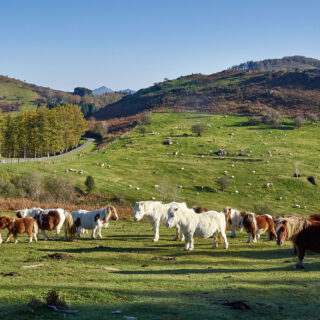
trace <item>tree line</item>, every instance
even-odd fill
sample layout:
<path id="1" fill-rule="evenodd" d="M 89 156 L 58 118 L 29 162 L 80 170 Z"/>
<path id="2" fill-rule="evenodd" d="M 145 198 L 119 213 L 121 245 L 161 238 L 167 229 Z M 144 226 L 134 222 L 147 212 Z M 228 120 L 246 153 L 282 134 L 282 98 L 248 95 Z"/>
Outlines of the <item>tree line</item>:
<path id="1" fill-rule="evenodd" d="M 0 150 L 3 157 L 14 158 L 39 157 L 54 155 L 68 151 L 79 145 L 80 140 L 87 128 L 87 123 L 79 107 L 74 105 L 64 105 L 51 109 L 43 108 L 39 108 L 26 111 L 21 111 L 18 113 L 8 113 L 1 116 L 0 130 L 1 138 Z"/>

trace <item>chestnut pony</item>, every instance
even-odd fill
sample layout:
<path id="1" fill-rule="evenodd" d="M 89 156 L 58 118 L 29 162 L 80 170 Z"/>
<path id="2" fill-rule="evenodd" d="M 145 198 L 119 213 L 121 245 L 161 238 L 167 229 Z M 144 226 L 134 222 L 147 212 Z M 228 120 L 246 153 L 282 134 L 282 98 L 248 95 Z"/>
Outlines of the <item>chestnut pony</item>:
<path id="1" fill-rule="evenodd" d="M 7 237 L 6 242 L 9 242 L 13 236 L 16 244 L 18 242 L 17 237 L 18 234 L 22 234 L 24 233 L 28 234 L 29 238 L 29 243 L 31 243 L 33 239 L 37 242 L 38 226 L 36 220 L 30 217 L 22 218 L 14 218 L 5 216 L 1 216 L 3 217 L 0 217 L 0 229 L 4 229 L 7 228 L 9 232 Z M 2 239 L 0 235 L 0 243 L 2 243 Z"/>
<path id="2" fill-rule="evenodd" d="M 276 235 L 274 223 L 272 216 L 271 216 L 267 214 L 261 215 L 257 215 L 253 213 L 249 212 L 241 212 L 242 220 L 243 218 L 242 223 L 244 228 L 248 234 L 248 238 L 247 243 L 253 242 L 257 242 L 257 239 L 259 239 L 261 234 L 267 232 L 269 236 L 269 240 L 272 240 L 276 238 Z"/>

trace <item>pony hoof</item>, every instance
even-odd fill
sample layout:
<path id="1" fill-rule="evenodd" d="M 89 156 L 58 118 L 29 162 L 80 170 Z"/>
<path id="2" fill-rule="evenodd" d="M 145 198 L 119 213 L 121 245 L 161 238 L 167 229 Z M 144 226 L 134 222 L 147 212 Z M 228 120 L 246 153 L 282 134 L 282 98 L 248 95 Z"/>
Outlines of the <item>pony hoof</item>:
<path id="1" fill-rule="evenodd" d="M 305 269 L 304 265 L 301 263 L 297 263 L 295 267 L 296 269 L 300 270 Z"/>

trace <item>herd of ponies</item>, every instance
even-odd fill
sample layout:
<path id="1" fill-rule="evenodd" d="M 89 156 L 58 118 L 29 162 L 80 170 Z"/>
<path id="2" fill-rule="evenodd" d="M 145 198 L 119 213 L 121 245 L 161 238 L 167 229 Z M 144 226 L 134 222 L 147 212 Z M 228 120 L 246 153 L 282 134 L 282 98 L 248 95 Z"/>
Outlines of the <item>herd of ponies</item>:
<path id="1" fill-rule="evenodd" d="M 147 217 L 153 228 L 153 241 L 157 242 L 160 236 L 159 232 L 161 224 L 165 224 L 168 228 L 176 228 L 175 240 L 185 241 L 185 250 L 194 250 L 194 237 L 211 238 L 213 247 L 217 247 L 219 240 L 222 240 L 224 248 L 228 249 L 229 245 L 226 231 L 231 230 L 230 237 L 236 237 L 238 231 L 244 229 L 248 235 L 248 243 L 257 242 L 262 234 L 266 233 L 269 240 L 275 240 L 280 247 L 287 240 L 292 241 L 294 252 L 298 258 L 297 268 L 304 268 L 303 261 L 307 250 L 320 251 L 320 214 L 311 215 L 307 217 L 297 216 L 273 217 L 268 214 L 257 214 L 228 207 L 220 212 L 200 207 L 189 208 L 186 203 L 171 202 L 166 204 L 159 201 L 142 201 L 134 203 L 133 212 L 134 221 L 139 221 Z M 119 219 L 117 211 L 113 205 L 100 209 L 91 211 L 81 210 L 69 212 L 61 208 L 53 209 L 30 208 L 16 211 L 16 217 L 0 216 L 0 230 L 7 229 L 8 234 L 5 242 L 10 242 L 12 238 L 17 243 L 17 235 L 22 234 L 27 234 L 30 242 L 37 241 L 39 231 L 47 239 L 46 231 L 55 231 L 59 235 L 64 228 L 66 240 L 78 239 L 83 234 L 90 230 L 93 239 L 102 238 L 102 229 L 108 227 L 110 221 Z M 0 232 L 0 243 L 3 242 Z"/>

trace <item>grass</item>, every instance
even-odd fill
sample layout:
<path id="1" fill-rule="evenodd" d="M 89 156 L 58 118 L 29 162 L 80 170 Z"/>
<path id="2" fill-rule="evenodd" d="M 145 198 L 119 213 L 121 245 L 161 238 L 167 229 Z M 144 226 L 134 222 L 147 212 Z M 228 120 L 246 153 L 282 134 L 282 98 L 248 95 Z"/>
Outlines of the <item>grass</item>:
<path id="1" fill-rule="evenodd" d="M 16 82 L 11 80 L 6 80 L 0 79 L 0 87 L 1 97 L 0 103 L 7 104 L 13 104 L 18 103 L 20 104 L 22 109 L 28 108 L 32 106 L 35 106 L 35 101 L 38 97 L 38 94 L 22 84 Z"/>
<path id="2" fill-rule="evenodd" d="M 244 117 L 208 115 L 187 113 L 157 113 L 152 115 L 152 123 L 145 126 L 147 134 L 141 134 L 138 128 L 116 140 L 101 150 L 95 150 L 92 145 L 77 154 L 49 162 L 0 165 L 0 176 L 13 175 L 35 170 L 47 175 L 59 175 L 68 177 L 74 184 L 83 187 L 86 176 L 90 175 L 94 177 L 96 185 L 96 192 L 112 198 L 116 197 L 130 202 L 147 199 L 187 201 L 189 205 L 199 205 L 222 210 L 226 205 L 251 210 L 257 206 L 270 208 L 274 214 L 288 214 L 295 213 L 304 215 L 317 212 L 320 204 L 320 196 L 319 187 L 311 185 L 305 177 L 312 175 L 319 177 L 320 173 L 319 161 L 320 157 L 318 142 L 320 128 L 318 124 L 308 124 L 299 129 L 294 129 L 289 121 L 280 129 L 273 129 L 264 125 L 250 126 L 244 125 L 248 119 Z M 232 184 L 226 191 L 222 192 L 216 182 L 222 175 L 229 175 Z M 201 138 L 191 134 L 191 125 L 201 122 L 207 128 Z M 225 159 L 221 159 L 214 154 L 222 146 L 230 153 Z M 169 146 L 163 145 L 163 141 L 168 135 L 172 137 L 174 144 Z M 82 170 L 86 173 L 82 176 L 74 172 L 65 173 L 68 168 Z M 292 177 L 296 166 L 303 176 L 298 179 Z M 238 156 L 240 150 L 245 150 L 244 156 Z"/>
<path id="3" fill-rule="evenodd" d="M 307 255 L 305 271 L 294 270 L 296 258 L 291 255 L 290 243 L 282 248 L 276 247 L 275 243 L 264 240 L 252 246 L 245 243 L 245 235 L 230 240 L 230 250 L 211 249 L 210 240 L 196 240 L 195 251 L 188 253 L 183 250 L 183 244 L 172 241 L 174 231 L 162 228 L 160 242 L 152 243 L 151 227 L 143 222 L 119 221 L 104 231 L 105 240 L 94 240 L 84 239 L 72 242 L 56 241 L 43 241 L 29 245 L 23 241 L 17 245 L 11 244 L 1 244 L 0 285 L 0 319 L 66 319 L 63 315 L 55 313 L 44 308 L 32 312 L 27 305 L 31 298 L 43 299 L 50 290 L 57 290 L 78 314 L 65 316 L 71 319 L 124 319 L 125 315 L 140 319 L 184 320 L 193 319 L 312 319 L 319 316 L 318 295 L 320 281 L 320 268 L 318 256 Z M 319 164 L 320 156 L 318 144 L 320 129 L 318 125 L 307 125 L 299 129 L 293 129 L 290 122 L 281 129 L 271 129 L 263 125 L 246 126 L 246 117 L 221 116 L 181 113 L 158 113 L 153 115 L 151 124 L 145 126 L 147 134 L 141 134 L 138 128 L 115 141 L 102 150 L 96 150 L 93 145 L 88 145 L 84 150 L 57 160 L 42 163 L 0 164 L 0 176 L 9 176 L 35 170 L 47 175 L 59 175 L 67 177 L 82 187 L 87 174 L 93 176 L 97 186 L 96 193 L 131 201 L 154 198 L 159 199 L 187 201 L 189 205 L 199 205 L 218 210 L 228 205 L 248 209 L 266 207 L 275 214 L 292 213 L 305 215 L 318 211 L 320 203 L 319 188 L 307 182 L 306 177 L 312 175 L 319 177 Z M 252 309 L 247 311 L 233 310 L 221 304 L 227 300 L 245 300 Z M 223 175 L 233 176 L 231 186 L 224 192 L 219 191 L 215 181 Z M 202 137 L 191 136 L 191 125 L 202 122 L 207 128 Z M 224 146 L 230 153 L 223 161 L 212 153 Z M 53 260 L 47 257 L 52 253 L 63 253 L 72 256 L 67 260 Z M 291 177 L 296 166 L 304 176 L 298 179 Z M 174 144 L 166 147 L 162 142 L 168 136 L 172 137 Z M 84 175 L 66 171 L 69 167 L 85 171 Z M 247 155 L 238 157 L 239 150 L 246 150 Z M 268 182 L 273 183 L 270 188 L 265 187 Z M 293 208 L 298 203 L 302 208 Z M 12 271 L 14 276 L 5 276 Z M 112 314 L 119 309 L 121 314 Z"/>
<path id="4" fill-rule="evenodd" d="M 252 246 L 245 243 L 245 235 L 241 234 L 239 238 L 230 240 L 230 250 L 211 249 L 211 240 L 196 239 L 194 252 L 184 252 L 183 244 L 172 240 L 174 231 L 162 228 L 159 243 L 152 243 L 151 226 L 143 222 L 119 221 L 111 225 L 104 233 L 105 240 L 82 239 L 73 242 L 55 241 L 42 241 L 28 245 L 22 237 L 19 244 L 1 244 L 0 287 L 0 316 L 2 320 L 11 319 L 66 319 L 63 315 L 49 311 L 45 308 L 32 312 L 27 305 L 31 298 L 43 299 L 50 290 L 56 290 L 78 314 L 65 316 L 71 319 L 124 319 L 124 316 L 132 316 L 138 319 L 229 319 L 308 319 L 315 318 L 318 314 L 318 295 L 320 280 L 319 261 L 317 256 L 308 255 L 306 259 L 306 270 L 298 271 L 293 268 L 296 259 L 292 256 L 289 244 L 282 248 L 278 248 L 275 243 L 264 240 Z M 234 310 L 221 304 L 227 301 L 244 300 L 252 309 L 247 311 Z M 70 255 L 68 260 L 51 260 L 47 255 L 53 253 L 62 253 Z M 14 276 L 4 276 L 10 272 L 15 272 Z M 121 315 L 111 313 L 120 309 Z M 31 268 L 32 264 L 40 267 Z"/>

